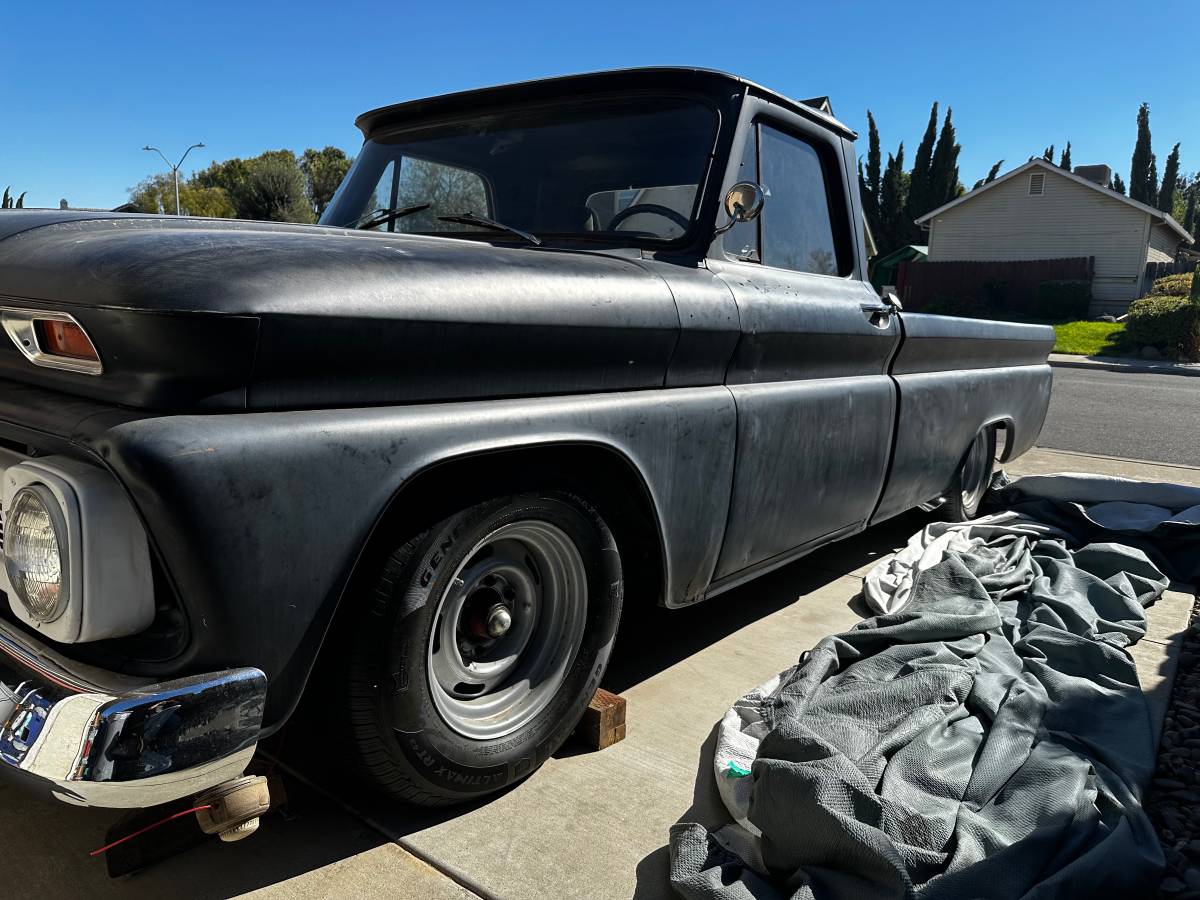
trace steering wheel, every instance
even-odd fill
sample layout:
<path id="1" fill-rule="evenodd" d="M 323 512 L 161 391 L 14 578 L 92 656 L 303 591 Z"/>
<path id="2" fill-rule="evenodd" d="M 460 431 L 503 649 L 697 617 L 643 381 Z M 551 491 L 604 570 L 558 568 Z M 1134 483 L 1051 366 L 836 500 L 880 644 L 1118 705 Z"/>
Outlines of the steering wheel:
<path id="1" fill-rule="evenodd" d="M 607 230 L 611 231 L 615 230 L 619 224 L 634 215 L 645 213 L 657 215 L 668 219 L 686 232 L 690 225 L 690 220 L 677 211 L 666 206 L 652 203 L 635 204 L 617 212 L 610 220 Z"/>

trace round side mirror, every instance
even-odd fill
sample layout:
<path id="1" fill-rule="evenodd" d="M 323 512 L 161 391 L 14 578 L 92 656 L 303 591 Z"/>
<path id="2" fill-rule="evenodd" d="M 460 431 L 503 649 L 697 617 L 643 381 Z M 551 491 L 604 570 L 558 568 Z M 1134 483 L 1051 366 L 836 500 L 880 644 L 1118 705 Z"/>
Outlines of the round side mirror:
<path id="1" fill-rule="evenodd" d="M 745 222 L 753 220 L 761 213 L 765 199 L 765 191 L 760 185 L 749 182 L 741 182 L 732 186 L 726 195 L 724 204 L 725 210 L 733 222 Z"/>

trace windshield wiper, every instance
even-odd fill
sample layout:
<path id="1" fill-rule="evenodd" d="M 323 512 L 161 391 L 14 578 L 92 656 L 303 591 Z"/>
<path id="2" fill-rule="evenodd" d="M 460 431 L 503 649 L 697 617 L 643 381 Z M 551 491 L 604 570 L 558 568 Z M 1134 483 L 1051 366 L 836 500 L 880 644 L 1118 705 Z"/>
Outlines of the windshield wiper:
<path id="1" fill-rule="evenodd" d="M 534 235 L 514 227 L 473 213 L 469 211 L 461 214 L 437 217 L 439 221 L 456 224 L 473 225 L 494 230 L 503 231 L 516 235 L 535 245 L 541 245 L 542 241 Z"/>
<path id="2" fill-rule="evenodd" d="M 390 223 L 404 217 L 430 208 L 431 203 L 426 202 L 393 210 L 387 209 L 377 209 L 361 217 L 349 226 L 356 229 L 367 229 Z"/>

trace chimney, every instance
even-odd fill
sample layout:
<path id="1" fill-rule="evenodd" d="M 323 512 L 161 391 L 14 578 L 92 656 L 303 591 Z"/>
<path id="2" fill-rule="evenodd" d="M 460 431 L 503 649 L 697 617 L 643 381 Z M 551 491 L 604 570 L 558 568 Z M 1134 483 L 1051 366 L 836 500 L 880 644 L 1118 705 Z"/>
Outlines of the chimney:
<path id="1" fill-rule="evenodd" d="M 1095 165 L 1083 165 L 1077 166 L 1073 169 L 1074 174 L 1105 187 L 1109 186 L 1112 176 L 1112 170 L 1108 165 L 1100 164 Z"/>

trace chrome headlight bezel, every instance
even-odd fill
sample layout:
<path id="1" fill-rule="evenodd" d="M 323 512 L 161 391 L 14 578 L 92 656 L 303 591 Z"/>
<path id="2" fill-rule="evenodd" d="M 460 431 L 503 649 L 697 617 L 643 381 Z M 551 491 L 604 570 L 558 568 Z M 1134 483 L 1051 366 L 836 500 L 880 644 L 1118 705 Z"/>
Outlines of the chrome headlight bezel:
<path id="1" fill-rule="evenodd" d="M 63 616 L 72 600 L 69 543 L 69 537 L 64 510 L 52 491 L 45 484 L 33 483 L 23 487 L 14 494 L 10 510 L 5 519 L 5 542 L 4 563 L 9 584 L 28 615 L 42 625 L 49 625 Z M 35 505 L 39 507 L 49 527 L 53 542 L 53 551 L 58 570 L 58 597 L 52 609 L 45 612 L 31 599 L 26 588 L 29 570 L 19 568 L 17 557 L 21 554 L 12 552 L 29 536 L 21 531 L 20 522 L 24 506 Z"/>
<path id="2" fill-rule="evenodd" d="M 47 638 L 62 644 L 85 643 L 137 634 L 149 627 L 155 616 L 153 577 L 147 536 L 137 514 L 119 483 L 106 469 L 78 460 L 60 456 L 28 457 L 0 448 L 0 505 L 8 521 L 18 494 L 24 489 L 39 484 L 53 496 L 61 512 L 65 532 L 59 538 L 67 603 L 61 605 L 61 613 L 48 622 L 35 617 L 16 591 L 7 564 L 0 566 L 0 586 L 8 595 L 7 599 L 12 615 Z"/>

